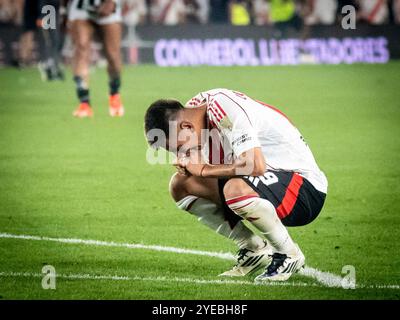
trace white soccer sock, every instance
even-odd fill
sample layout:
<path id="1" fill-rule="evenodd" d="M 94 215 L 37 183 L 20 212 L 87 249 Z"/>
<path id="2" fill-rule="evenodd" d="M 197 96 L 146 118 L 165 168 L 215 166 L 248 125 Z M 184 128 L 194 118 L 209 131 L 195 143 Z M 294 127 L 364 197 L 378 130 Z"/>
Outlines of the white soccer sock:
<path id="1" fill-rule="evenodd" d="M 276 252 L 287 254 L 296 254 L 297 249 L 287 230 L 280 220 L 276 212 L 274 207 L 270 201 L 254 196 L 244 196 L 227 200 L 228 207 L 237 214 L 252 223 L 257 229 L 261 231 L 268 241 L 274 248 Z"/>
<path id="2" fill-rule="evenodd" d="M 222 209 L 212 202 L 203 198 L 199 198 L 195 196 L 189 195 L 176 203 L 179 208 L 189 212 L 197 217 L 199 221 L 218 233 L 232 240 L 241 248 L 246 248 L 252 250 L 256 250 L 264 246 L 264 242 L 262 238 L 254 233 L 244 225 L 243 221 L 238 221 L 232 229 L 229 223 L 225 218 Z"/>

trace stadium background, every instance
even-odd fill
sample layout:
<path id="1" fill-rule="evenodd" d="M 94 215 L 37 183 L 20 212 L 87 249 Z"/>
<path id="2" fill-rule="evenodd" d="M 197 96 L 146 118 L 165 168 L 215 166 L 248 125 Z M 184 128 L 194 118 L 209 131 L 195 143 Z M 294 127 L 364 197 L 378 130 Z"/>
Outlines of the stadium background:
<path id="1" fill-rule="evenodd" d="M 312 1 L 296 1 L 296 10 L 283 21 L 274 22 L 268 1 L 183 1 L 166 21 L 159 21 L 159 2 L 125 0 L 125 30 L 122 50 L 126 64 L 123 74 L 122 96 L 128 113 L 123 119 L 109 119 L 104 103 L 107 79 L 100 44 L 93 43 L 92 94 L 96 117 L 82 121 L 72 118 L 71 113 L 76 103 L 71 73 L 67 70 L 73 47 L 65 34 L 62 50 L 67 72 L 65 82 L 41 82 L 36 66 L 42 54 L 42 35 L 37 31 L 28 60 L 18 63 L 22 1 L 0 0 L 0 6 L 0 151 L 0 298 L 5 299 L 85 299 L 113 298 L 150 299 L 399 299 L 400 271 L 398 231 L 400 202 L 398 185 L 400 98 L 398 87 L 400 78 L 399 1 L 315 1 L 327 4 L 329 23 L 321 23 L 307 7 Z M 167 190 L 172 167 L 147 164 L 142 120 L 147 106 L 158 97 L 174 97 L 186 102 L 194 93 L 214 87 L 226 87 L 242 91 L 251 96 L 278 106 L 294 121 L 306 138 L 330 182 L 328 201 L 320 218 L 311 225 L 290 231 L 305 251 L 308 266 L 324 274 L 296 275 L 287 285 L 267 287 L 251 285 L 251 278 L 221 282 L 216 275 L 231 266 L 232 262 L 213 255 L 183 254 L 150 245 L 222 253 L 234 253 L 234 246 L 174 207 Z M 343 30 L 341 7 L 351 3 L 358 9 L 356 30 Z M 354 290 L 343 290 L 339 281 L 344 265 L 355 266 L 358 287 Z M 44 290 L 41 285 L 43 265 L 53 265 L 58 273 L 57 290 Z M 220 53 L 206 58 L 194 54 L 195 47 L 205 53 L 209 47 Z"/>

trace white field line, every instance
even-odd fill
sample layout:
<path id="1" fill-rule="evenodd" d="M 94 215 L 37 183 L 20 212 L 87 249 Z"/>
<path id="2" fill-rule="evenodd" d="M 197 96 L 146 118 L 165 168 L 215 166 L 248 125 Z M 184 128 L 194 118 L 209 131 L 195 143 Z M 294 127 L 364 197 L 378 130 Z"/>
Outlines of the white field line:
<path id="1" fill-rule="evenodd" d="M 174 277 L 170 278 L 164 277 L 151 277 L 131 276 L 109 275 L 78 274 L 56 274 L 56 279 L 79 280 L 127 281 L 161 282 L 172 282 L 181 283 L 204 284 L 227 285 L 236 285 L 276 287 L 324 287 L 322 284 L 298 282 L 271 282 L 257 283 L 249 281 L 223 280 L 214 280 L 190 278 L 184 278 Z M 26 272 L 0 272 L 0 277 L 14 277 L 43 278 L 45 274 Z M 356 289 L 391 289 L 400 290 L 400 285 L 357 285 Z"/>
<path id="2" fill-rule="evenodd" d="M 66 238 L 57 238 L 41 236 L 23 235 L 19 235 L 7 233 L 0 233 L 0 238 L 40 241 L 47 241 L 70 244 L 76 244 L 94 246 L 119 247 L 133 249 L 141 249 L 165 252 L 171 252 L 181 254 L 189 254 L 214 257 L 225 260 L 234 260 L 235 258 L 233 254 L 229 253 L 205 251 L 155 245 L 149 245 L 130 243 L 121 243 L 86 239 Z M 299 272 L 300 275 L 311 278 L 315 280 L 324 286 L 335 288 L 342 288 L 342 278 L 339 276 L 328 272 L 324 272 L 314 268 L 307 266 Z M 400 285 L 394 284 L 396 285 L 377 285 L 367 286 L 357 285 L 357 288 L 383 288 L 400 289 Z M 208 280 L 190 279 L 188 280 L 203 281 L 216 281 L 219 283 L 224 280 Z M 147 278 L 150 279 L 167 279 L 165 278 Z M 241 282 L 236 281 L 232 281 L 236 284 Z"/>
<path id="3" fill-rule="evenodd" d="M 216 252 L 212 252 L 197 250 L 179 248 L 173 247 L 154 245 L 149 245 L 129 243 L 122 243 L 94 240 L 90 240 L 71 238 L 55 238 L 42 236 L 20 235 L 5 233 L 0 233 L 0 238 L 17 239 L 40 241 L 49 241 L 70 244 L 76 244 L 96 246 L 115 247 L 120 247 L 132 249 L 142 249 L 158 251 L 170 252 L 182 254 L 187 254 L 200 255 L 214 257 L 227 260 L 234 260 L 234 256 L 230 253 Z"/>
<path id="4" fill-rule="evenodd" d="M 332 273 L 321 271 L 317 269 L 307 266 L 306 266 L 299 271 L 300 275 L 308 277 L 314 279 L 323 285 L 329 287 L 336 287 L 341 288 L 343 279 L 339 276 Z"/>
<path id="5" fill-rule="evenodd" d="M 281 286 L 304 287 L 318 287 L 323 285 L 305 283 L 303 282 L 270 282 L 259 284 L 249 281 L 221 280 L 214 280 L 190 278 L 184 278 L 174 277 L 170 278 L 164 277 L 152 277 L 130 276 L 108 275 L 77 274 L 56 274 L 56 278 L 72 280 L 100 280 L 123 281 L 136 281 L 159 282 L 175 282 L 182 283 L 205 284 L 228 285 L 268 286 Z M 0 277 L 29 277 L 42 278 L 46 275 L 40 273 L 20 272 L 0 272 Z"/>

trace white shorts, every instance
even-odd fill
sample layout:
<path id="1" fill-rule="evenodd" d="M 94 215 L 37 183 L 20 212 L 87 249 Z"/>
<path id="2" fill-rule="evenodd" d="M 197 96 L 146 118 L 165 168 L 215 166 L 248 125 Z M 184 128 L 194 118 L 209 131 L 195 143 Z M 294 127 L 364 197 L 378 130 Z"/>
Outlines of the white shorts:
<path id="1" fill-rule="evenodd" d="M 98 17 L 95 12 L 97 6 L 101 4 L 102 0 L 73 0 L 70 4 L 68 10 L 68 21 L 81 20 L 88 20 L 92 21 L 97 24 L 102 25 L 116 23 L 120 23 L 122 20 L 121 9 L 121 5 L 120 1 L 116 1 L 116 11 L 108 16 L 102 17 Z"/>

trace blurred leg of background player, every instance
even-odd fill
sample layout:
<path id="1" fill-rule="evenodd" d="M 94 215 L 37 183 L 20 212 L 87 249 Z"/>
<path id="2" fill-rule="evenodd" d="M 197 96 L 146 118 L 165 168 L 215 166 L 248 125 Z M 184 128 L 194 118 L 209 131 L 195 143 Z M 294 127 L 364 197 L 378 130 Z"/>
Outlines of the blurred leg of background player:
<path id="1" fill-rule="evenodd" d="M 44 19 L 44 14 L 41 9 L 45 6 L 51 5 L 55 9 L 56 13 L 56 29 L 48 28 L 43 28 L 43 22 L 39 20 L 38 25 L 42 35 L 44 43 L 44 49 L 45 56 L 39 64 L 39 69 L 42 75 L 42 79 L 50 81 L 53 80 L 63 80 L 64 76 L 63 72 L 60 66 L 61 35 L 60 31 L 61 27 L 59 22 L 60 18 L 59 14 L 60 4 L 60 0 L 39 0 L 39 13 L 40 19 Z"/>
<path id="2" fill-rule="evenodd" d="M 76 90 L 78 98 L 80 102 L 79 107 L 74 112 L 74 116 L 81 117 L 89 117 L 93 115 L 93 112 L 90 106 L 89 85 L 90 48 L 92 36 L 94 31 L 94 27 L 91 21 L 87 20 L 73 20 L 71 23 L 71 36 L 74 44 L 73 67 L 74 80 L 76 84 Z"/>
<path id="3" fill-rule="evenodd" d="M 24 1 L 23 16 L 23 31 L 19 39 L 19 44 L 18 57 L 13 62 L 14 65 L 18 67 L 23 67 L 31 65 L 33 61 L 34 37 L 35 30 L 37 29 L 36 21 L 39 16 L 39 1 L 37 0 Z"/>
<path id="4" fill-rule="evenodd" d="M 55 29 L 47 29 L 42 27 L 42 20 L 45 15 L 42 11 L 42 8 L 47 5 L 52 5 L 57 13 L 60 5 L 60 0 L 31 0 L 24 2 L 24 11 L 23 32 L 20 37 L 19 44 L 19 54 L 17 60 L 13 61 L 15 66 L 22 67 L 31 65 L 34 59 L 33 55 L 35 34 L 36 30 L 40 32 L 38 35 L 43 37 L 45 47 L 44 53 L 45 55 L 38 66 L 43 80 L 54 80 L 63 79 L 63 72 L 59 66 L 60 64 L 60 32 L 58 22 L 59 20 L 57 15 L 55 20 L 57 24 Z"/>
<path id="5" fill-rule="evenodd" d="M 108 64 L 107 69 L 109 77 L 109 112 L 111 116 L 123 116 L 124 110 L 121 100 L 119 90 L 121 83 L 121 75 L 122 61 L 120 48 L 121 48 L 122 27 L 120 23 L 111 23 L 98 26 L 100 27 L 103 45 Z"/>
<path id="6" fill-rule="evenodd" d="M 110 90 L 110 116 L 122 116 L 124 112 L 119 93 L 120 84 L 121 58 L 120 54 L 121 32 L 121 10 L 120 1 L 104 0 L 96 0 L 85 2 L 77 0 L 73 0 L 69 8 L 69 19 L 72 24 L 72 37 L 75 45 L 74 66 L 74 79 L 76 83 L 78 95 L 80 102 L 78 109 L 74 111 L 74 116 L 81 117 L 93 116 L 93 112 L 90 106 L 89 95 L 89 86 L 90 46 L 91 41 L 94 30 L 99 31 L 108 63 L 109 82 Z"/>
<path id="7" fill-rule="evenodd" d="M 34 46 L 34 31 L 30 30 L 26 31 L 24 31 L 21 35 L 19 42 L 19 55 L 18 59 L 15 63 L 17 66 L 22 67 L 26 66 L 31 64 L 32 59 L 32 53 Z"/>
<path id="8" fill-rule="evenodd" d="M 256 271 L 270 263 L 272 251 L 270 246 L 260 237 L 247 227 L 239 217 L 226 206 L 225 201 L 221 199 L 221 188 L 217 179 L 187 176 L 177 173 L 172 176 L 170 184 L 170 192 L 178 207 L 196 216 L 198 220 L 216 232 L 229 239 L 233 240 L 239 248 L 237 256 L 237 264 L 231 269 L 221 274 L 221 276 L 243 276 Z"/>

